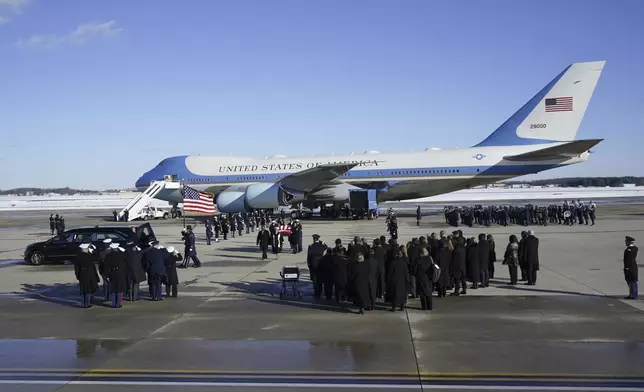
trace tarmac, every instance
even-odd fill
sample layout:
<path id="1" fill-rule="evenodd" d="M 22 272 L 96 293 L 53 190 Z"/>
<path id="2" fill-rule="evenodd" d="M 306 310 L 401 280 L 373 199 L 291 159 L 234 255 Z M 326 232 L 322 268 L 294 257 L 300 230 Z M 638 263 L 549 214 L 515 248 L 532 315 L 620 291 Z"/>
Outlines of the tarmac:
<path id="1" fill-rule="evenodd" d="M 204 267 L 180 270 L 179 298 L 154 303 L 145 299 L 114 309 L 99 304 L 89 309 L 80 309 L 77 285 L 71 265 L 26 266 L 21 260 L 26 244 L 48 238 L 48 213 L 0 214 L 0 390 L 21 392 L 150 391 L 177 389 L 229 391 L 295 390 L 309 391 L 382 389 L 391 391 L 424 390 L 507 390 L 644 391 L 644 301 L 622 300 L 627 293 L 621 265 L 625 234 L 644 239 L 644 206 L 601 208 L 596 226 L 562 226 L 532 227 L 540 239 L 541 268 L 536 286 L 509 286 L 508 270 L 498 260 L 491 288 L 468 290 L 468 295 L 434 300 L 434 311 L 422 312 L 418 300 L 411 300 L 405 311 L 392 313 L 380 302 L 376 311 L 358 315 L 355 308 L 312 299 L 305 254 L 284 253 L 262 262 L 253 233 L 206 246 L 203 226 L 197 227 L 198 251 Z M 329 245 L 338 237 L 345 243 L 355 235 L 369 239 L 386 234 L 384 219 L 366 221 L 303 221 L 305 247 L 315 232 Z M 401 241 L 451 228 L 437 215 L 424 217 L 419 227 L 414 219 L 400 218 Z M 283 265 L 297 265 L 305 272 L 302 282 L 303 298 L 278 296 L 282 285 L 278 274 Z M 161 244 L 181 247 L 181 220 L 151 222 Z M 115 224 L 106 220 L 110 211 L 65 213 L 67 227 Z M 461 228 L 468 237 L 482 232 L 494 234 L 500 260 L 510 234 L 519 234 L 523 227 Z"/>

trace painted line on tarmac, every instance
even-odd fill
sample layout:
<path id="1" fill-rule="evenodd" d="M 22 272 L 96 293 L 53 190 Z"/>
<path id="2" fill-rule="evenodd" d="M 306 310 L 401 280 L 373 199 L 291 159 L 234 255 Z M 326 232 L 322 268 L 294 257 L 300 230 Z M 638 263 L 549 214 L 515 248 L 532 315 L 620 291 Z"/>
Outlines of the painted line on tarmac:
<path id="1" fill-rule="evenodd" d="M 346 388 L 377 389 L 419 389 L 419 384 L 412 385 L 384 384 L 335 384 L 313 383 L 246 383 L 224 382 L 173 382 L 113 381 L 62 381 L 44 380 L 40 381 L 32 380 L 0 380 L 0 384 L 11 385 L 25 384 L 32 385 L 84 385 L 88 386 L 97 385 L 124 386 L 166 386 L 189 387 L 233 387 L 248 388 L 252 387 L 261 388 L 329 388 L 342 389 Z M 443 385 L 422 383 L 422 388 L 431 389 L 485 390 L 524 391 L 607 391 L 634 392 L 644 392 L 644 387 L 590 387 L 568 386 L 533 386 L 475 385 Z"/>

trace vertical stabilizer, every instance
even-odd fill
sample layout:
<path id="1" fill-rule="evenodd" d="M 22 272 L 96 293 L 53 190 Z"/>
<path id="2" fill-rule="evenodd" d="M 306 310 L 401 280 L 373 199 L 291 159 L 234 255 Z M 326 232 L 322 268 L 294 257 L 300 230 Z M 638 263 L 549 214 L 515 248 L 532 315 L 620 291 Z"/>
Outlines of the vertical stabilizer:
<path id="1" fill-rule="evenodd" d="M 596 62 L 574 63 L 565 69 L 511 117 L 483 141 L 474 147 L 493 146 L 525 145 L 574 140 L 605 63 L 605 60 Z"/>

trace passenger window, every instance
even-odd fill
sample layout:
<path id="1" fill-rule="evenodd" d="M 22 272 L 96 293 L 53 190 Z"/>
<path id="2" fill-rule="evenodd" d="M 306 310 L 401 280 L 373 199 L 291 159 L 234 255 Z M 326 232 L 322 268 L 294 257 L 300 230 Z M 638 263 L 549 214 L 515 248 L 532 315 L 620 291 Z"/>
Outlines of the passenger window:
<path id="1" fill-rule="evenodd" d="M 74 239 L 74 242 L 79 243 L 86 243 L 91 242 L 92 233 L 80 233 L 76 235 Z"/>
<path id="2" fill-rule="evenodd" d="M 109 238 L 110 239 L 114 241 L 117 240 L 123 240 L 123 237 L 120 236 L 114 233 L 97 233 L 96 236 L 96 240 L 98 241 L 102 241 Z"/>

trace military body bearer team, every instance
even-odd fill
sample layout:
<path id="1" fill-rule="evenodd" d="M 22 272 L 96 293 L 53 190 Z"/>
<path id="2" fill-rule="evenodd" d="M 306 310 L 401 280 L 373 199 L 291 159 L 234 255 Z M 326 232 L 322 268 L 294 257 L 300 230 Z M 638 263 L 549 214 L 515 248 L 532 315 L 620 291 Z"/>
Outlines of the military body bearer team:
<path id="1" fill-rule="evenodd" d="M 177 297 L 178 286 L 177 261 L 182 261 L 182 256 L 173 247 L 163 248 L 155 241 L 151 242 L 149 248 L 142 250 L 132 242 L 125 244 L 114 243 L 106 238 L 102 249 L 98 249 L 91 244 L 80 244 L 81 253 L 76 259 L 74 263 L 75 274 L 80 286 L 81 298 L 81 307 L 86 308 L 91 307 L 91 296 L 98 291 L 98 286 L 100 282 L 99 273 L 103 279 L 103 301 L 111 300 L 112 307 L 121 307 L 123 295 L 127 296 L 130 301 L 136 301 L 140 298 L 139 291 L 139 284 L 147 279 L 150 297 L 154 301 L 162 300 L 162 285 L 166 285 L 166 296 Z M 95 267 L 98 263 L 98 273 Z"/>

